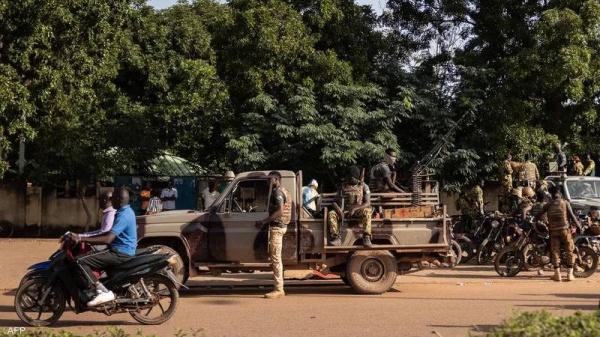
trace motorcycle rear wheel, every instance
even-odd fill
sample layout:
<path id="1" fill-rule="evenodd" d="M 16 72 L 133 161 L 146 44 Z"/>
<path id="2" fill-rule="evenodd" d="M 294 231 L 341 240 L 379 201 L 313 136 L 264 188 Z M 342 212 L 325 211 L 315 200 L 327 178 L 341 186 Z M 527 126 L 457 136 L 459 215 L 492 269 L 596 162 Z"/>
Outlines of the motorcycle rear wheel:
<path id="1" fill-rule="evenodd" d="M 573 273 L 576 278 L 586 278 L 592 275 L 596 272 L 598 265 L 598 256 L 592 248 L 587 246 L 579 246 L 575 251 L 579 253 L 575 256 L 574 273 Z"/>
<path id="2" fill-rule="evenodd" d="M 455 260 L 456 261 L 452 264 L 449 264 L 449 267 L 454 267 L 459 264 L 461 263 L 462 255 L 462 250 L 460 244 L 454 240 L 451 240 L 451 250 L 454 256 Z"/>
<path id="3" fill-rule="evenodd" d="M 15 297 L 14 304 L 17 315 L 23 322 L 31 326 L 47 326 L 53 324 L 61 317 L 64 312 L 66 303 L 66 298 L 62 289 L 56 284 L 52 285 L 49 293 L 44 302 L 40 305 L 38 302 L 49 288 L 46 286 L 47 278 L 35 278 L 26 281 L 20 286 Z"/>
<path id="4" fill-rule="evenodd" d="M 506 277 L 513 277 L 517 275 L 522 269 L 524 264 L 525 259 L 522 252 L 515 247 L 509 246 L 504 249 L 498 253 L 495 259 L 494 264 L 496 272 L 501 276 Z"/>
<path id="5" fill-rule="evenodd" d="M 138 311 L 131 311 L 130 314 L 135 320 L 143 324 L 150 325 L 154 325 L 163 323 L 171 318 L 175 312 L 178 304 L 179 294 L 175 285 L 170 279 L 162 275 L 156 274 L 144 278 L 144 284 L 153 297 L 154 305 L 148 309 L 141 309 Z M 136 285 L 139 289 L 144 289 L 139 281 Z M 158 316 L 149 316 L 152 314 L 158 310 Z"/>

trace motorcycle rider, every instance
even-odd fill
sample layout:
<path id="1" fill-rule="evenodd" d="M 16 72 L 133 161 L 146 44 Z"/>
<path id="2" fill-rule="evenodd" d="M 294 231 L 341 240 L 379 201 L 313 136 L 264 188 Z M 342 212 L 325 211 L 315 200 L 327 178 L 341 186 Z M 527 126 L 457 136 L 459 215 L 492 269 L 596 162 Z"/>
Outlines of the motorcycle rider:
<path id="1" fill-rule="evenodd" d="M 99 236 L 91 237 L 84 237 L 73 233 L 69 233 L 70 237 L 75 243 L 84 242 L 94 245 L 108 245 L 108 249 L 100 251 L 96 251 L 75 257 L 72 262 L 82 281 L 86 284 L 87 288 L 95 287 L 97 296 L 86 304 L 89 307 L 96 306 L 103 303 L 109 302 L 115 299 L 115 295 L 104 286 L 93 273 L 92 269 L 104 269 L 108 267 L 119 265 L 132 258 L 135 254 L 137 243 L 137 233 L 135 215 L 129 204 L 129 192 L 126 188 L 114 191 L 112 198 L 113 207 L 117 210 L 114 223 L 110 231 Z"/>
<path id="2" fill-rule="evenodd" d="M 554 185 L 549 188 L 549 191 L 552 196 L 552 200 L 545 205 L 540 214 L 535 216 L 533 222 L 535 227 L 542 215 L 547 213 L 548 217 L 548 228 L 550 232 L 551 247 L 551 258 L 554 268 L 554 274 L 551 279 L 558 282 L 562 281 L 560 270 L 560 252 L 561 246 L 564 246 L 566 257 L 565 263 L 568 269 L 567 281 L 574 280 L 573 270 L 574 258 L 573 250 L 574 246 L 572 235 L 569 229 L 569 224 L 568 219 L 571 218 L 578 228 L 582 227 L 573 212 L 569 202 L 563 199 L 558 186 Z"/>

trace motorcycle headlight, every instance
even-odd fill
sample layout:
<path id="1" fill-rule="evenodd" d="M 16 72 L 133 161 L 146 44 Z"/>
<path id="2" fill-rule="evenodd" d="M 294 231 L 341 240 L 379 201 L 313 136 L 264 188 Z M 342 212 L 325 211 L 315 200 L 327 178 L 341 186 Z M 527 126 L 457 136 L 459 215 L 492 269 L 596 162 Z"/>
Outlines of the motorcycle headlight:
<path id="1" fill-rule="evenodd" d="M 493 228 L 497 228 L 499 226 L 499 222 L 497 220 L 493 220 L 491 223 L 491 227 Z"/>

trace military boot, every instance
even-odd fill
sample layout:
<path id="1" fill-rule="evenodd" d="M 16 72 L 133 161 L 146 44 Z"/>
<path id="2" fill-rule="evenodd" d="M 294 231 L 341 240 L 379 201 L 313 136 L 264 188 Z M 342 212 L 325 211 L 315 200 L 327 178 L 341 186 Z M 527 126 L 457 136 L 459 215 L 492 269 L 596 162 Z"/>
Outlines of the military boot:
<path id="1" fill-rule="evenodd" d="M 555 268 L 554 270 L 554 274 L 555 275 L 551 276 L 551 280 L 558 281 L 556 282 L 561 282 L 562 280 L 560 272 L 560 268 Z"/>
<path id="2" fill-rule="evenodd" d="M 281 298 L 285 296 L 285 292 L 282 290 L 275 290 L 271 292 L 264 295 L 265 298 L 270 299 L 274 299 Z"/>
<path id="3" fill-rule="evenodd" d="M 575 278 L 573 272 L 574 271 L 573 268 L 569 268 L 568 271 L 567 277 L 566 280 L 569 281 L 573 281 Z"/>
<path id="4" fill-rule="evenodd" d="M 366 247 L 372 247 L 372 243 L 369 235 L 364 235 L 363 238 L 363 245 Z"/>

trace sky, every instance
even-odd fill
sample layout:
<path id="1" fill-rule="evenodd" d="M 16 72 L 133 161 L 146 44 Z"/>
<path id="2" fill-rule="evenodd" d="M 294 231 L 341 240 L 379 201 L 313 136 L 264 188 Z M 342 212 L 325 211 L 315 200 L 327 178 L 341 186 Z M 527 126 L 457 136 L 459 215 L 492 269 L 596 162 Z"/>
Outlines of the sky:
<path id="1" fill-rule="evenodd" d="M 358 4 L 365 5 L 371 5 L 376 12 L 381 13 L 385 5 L 387 0 L 355 0 Z M 177 2 L 177 0 L 147 0 L 148 4 L 158 9 L 162 9 L 170 6 Z"/>

